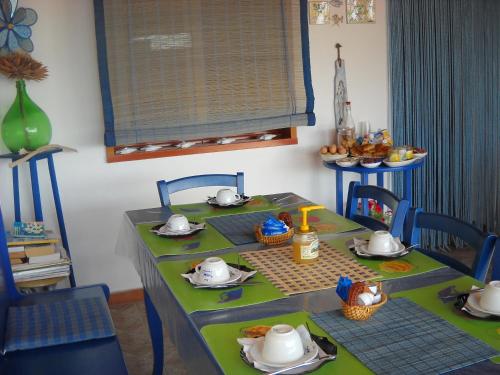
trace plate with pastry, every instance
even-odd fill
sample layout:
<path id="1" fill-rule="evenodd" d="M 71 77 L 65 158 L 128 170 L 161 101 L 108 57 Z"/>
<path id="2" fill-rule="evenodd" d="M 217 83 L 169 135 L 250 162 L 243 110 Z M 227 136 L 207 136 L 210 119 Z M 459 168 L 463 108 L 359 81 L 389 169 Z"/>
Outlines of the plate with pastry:
<path id="1" fill-rule="evenodd" d="M 361 166 L 368 168 L 375 168 L 380 166 L 382 162 L 382 159 L 380 158 L 362 158 L 360 162 Z"/>
<path id="2" fill-rule="evenodd" d="M 423 158 L 428 154 L 427 150 L 423 148 L 413 147 L 413 154 L 414 158 L 418 159 Z"/>
<path id="3" fill-rule="evenodd" d="M 336 163 L 338 165 L 342 167 L 352 167 L 358 164 L 359 162 L 359 158 L 357 157 L 345 157 L 345 158 L 337 160 Z"/>

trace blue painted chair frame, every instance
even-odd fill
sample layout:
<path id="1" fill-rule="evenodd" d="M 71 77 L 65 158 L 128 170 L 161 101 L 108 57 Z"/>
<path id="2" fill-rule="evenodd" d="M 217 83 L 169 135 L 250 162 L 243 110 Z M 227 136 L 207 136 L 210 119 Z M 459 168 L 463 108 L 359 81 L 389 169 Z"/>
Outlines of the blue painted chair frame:
<path id="1" fill-rule="evenodd" d="M 500 237 L 497 237 L 496 243 L 493 255 L 492 270 L 492 280 L 500 280 Z"/>
<path id="2" fill-rule="evenodd" d="M 461 239 L 476 251 L 475 259 L 471 268 L 450 256 L 432 250 L 419 248 L 417 250 L 461 272 L 484 282 L 486 278 L 489 266 L 492 259 L 495 245 L 498 240 L 495 234 L 483 232 L 471 224 L 459 219 L 448 215 L 433 213 L 428 213 L 419 208 L 416 209 L 412 208 L 409 213 L 407 222 L 405 225 L 405 239 L 412 245 L 419 245 L 421 238 L 421 229 L 430 229 L 450 234 Z"/>
<path id="3" fill-rule="evenodd" d="M 156 182 L 162 206 L 166 207 L 171 204 L 170 198 L 170 194 L 180 191 L 194 188 L 210 186 L 223 186 L 236 187 L 238 195 L 244 194 L 244 173 L 239 171 L 236 175 L 222 174 L 210 174 L 190 176 L 170 181 L 161 180 Z"/>
<path id="4" fill-rule="evenodd" d="M 40 348 L 10 352 L 6 354 L 0 354 L 0 374 L 42 374 L 64 375 L 69 374 L 80 375 L 105 373 L 110 374 L 127 374 L 127 370 L 117 337 L 115 336 L 106 338 Z M 4 348 L 4 337 L 6 328 L 7 314 L 9 306 L 44 304 L 63 300 L 94 297 L 109 299 L 109 288 L 105 285 L 97 285 L 74 288 L 60 289 L 50 292 L 22 295 L 16 289 L 9 258 L 4 225 L 2 215 L 0 210 L 0 348 Z"/>
<path id="5" fill-rule="evenodd" d="M 385 188 L 369 185 L 362 185 L 358 182 L 350 182 L 345 217 L 352 220 L 373 230 L 387 230 L 395 237 L 403 237 L 404 221 L 409 208 L 409 202 L 404 199 L 400 199 L 393 193 Z M 357 203 L 359 199 L 373 199 L 380 203 L 382 203 L 391 209 L 393 213 L 392 220 L 390 226 L 374 218 L 357 214 L 358 207 Z"/>

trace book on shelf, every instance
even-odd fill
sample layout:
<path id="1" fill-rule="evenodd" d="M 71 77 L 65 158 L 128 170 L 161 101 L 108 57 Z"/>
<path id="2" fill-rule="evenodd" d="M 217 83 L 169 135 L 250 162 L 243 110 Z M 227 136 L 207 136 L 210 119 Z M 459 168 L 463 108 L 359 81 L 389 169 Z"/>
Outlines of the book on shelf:
<path id="1" fill-rule="evenodd" d="M 16 272 L 13 275 L 16 282 L 26 281 L 31 280 L 39 280 L 49 278 L 61 277 L 68 276 L 70 272 L 69 263 L 64 265 L 46 267 L 38 268 Z"/>
<path id="2" fill-rule="evenodd" d="M 28 263 L 31 264 L 46 264 L 57 261 L 61 259 L 61 255 L 58 251 L 54 253 L 45 255 L 35 256 L 29 256 L 28 259 Z"/>
<path id="3" fill-rule="evenodd" d="M 23 264 L 23 260 L 19 258 L 12 258 L 10 259 L 11 265 Z"/>
<path id="4" fill-rule="evenodd" d="M 26 255 L 29 258 L 42 256 L 49 255 L 56 253 L 56 248 L 54 244 L 44 244 L 40 245 L 28 245 L 24 247 Z"/>
<path id="5" fill-rule="evenodd" d="M 15 237 L 9 232 L 7 232 L 7 244 L 9 247 L 14 246 L 21 246 L 41 244 L 57 244 L 60 239 L 56 236 L 54 232 L 50 231 L 46 231 L 47 236 L 44 238 L 19 237 Z"/>

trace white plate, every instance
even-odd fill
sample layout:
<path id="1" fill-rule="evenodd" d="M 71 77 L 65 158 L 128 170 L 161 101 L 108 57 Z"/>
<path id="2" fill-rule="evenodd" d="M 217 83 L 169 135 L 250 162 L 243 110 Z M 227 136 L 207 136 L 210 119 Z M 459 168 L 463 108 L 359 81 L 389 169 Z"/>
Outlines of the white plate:
<path id="1" fill-rule="evenodd" d="M 420 159 L 426 157 L 428 154 L 428 152 L 422 153 L 415 153 L 414 151 L 413 155 L 415 159 Z"/>
<path id="2" fill-rule="evenodd" d="M 236 282 L 241 278 L 242 274 L 242 272 L 232 267 L 228 267 L 230 275 L 229 279 L 225 281 L 221 282 L 211 283 L 207 283 L 200 280 L 199 279 L 200 274 L 195 272 L 193 275 L 193 280 L 196 285 L 200 285 L 207 286 L 207 285 L 212 286 L 222 285 Z"/>
<path id="3" fill-rule="evenodd" d="M 368 168 L 375 168 L 381 165 L 382 161 L 377 162 L 373 163 L 365 163 L 362 161 L 360 162 L 361 166 Z"/>
<path id="4" fill-rule="evenodd" d="M 348 154 L 329 154 L 331 153 L 321 154 L 320 152 L 320 155 L 323 161 L 327 162 L 331 162 L 347 157 Z"/>
<path id="5" fill-rule="evenodd" d="M 288 362 L 284 364 L 282 363 L 277 363 L 270 361 L 265 360 L 262 356 L 262 349 L 264 344 L 264 340 L 256 342 L 250 349 L 250 354 L 255 361 L 267 366 L 272 367 L 277 369 L 282 368 L 295 366 L 313 360 L 318 354 L 318 348 L 317 344 L 312 341 L 310 343 L 305 349 L 304 355 L 300 358 L 294 361 Z"/>
<path id="6" fill-rule="evenodd" d="M 468 298 L 467 302 L 472 308 L 481 312 L 497 316 L 500 316 L 500 312 L 494 312 L 487 310 L 483 309 L 480 305 L 480 303 L 481 293 L 477 292 L 478 293 L 471 293 Z"/>
<path id="7" fill-rule="evenodd" d="M 404 245 L 399 241 L 398 240 L 394 240 L 393 245 L 393 250 L 390 252 L 385 252 L 369 251 L 368 248 L 369 244 L 368 243 L 360 245 L 360 250 L 364 253 L 368 255 L 375 255 L 392 256 L 396 255 L 405 251 L 406 251 L 406 249 Z"/>
<path id="8" fill-rule="evenodd" d="M 383 160 L 384 164 L 385 164 L 390 167 L 399 167 L 406 166 L 411 164 L 416 160 L 418 159 L 414 158 L 412 159 L 396 162 L 392 162 L 388 160 L 390 159 L 385 159 Z"/>
<path id="9" fill-rule="evenodd" d="M 342 167 L 352 167 L 358 164 L 359 162 L 359 158 L 351 157 L 353 158 L 346 158 L 340 159 L 336 161 L 336 164 Z"/>

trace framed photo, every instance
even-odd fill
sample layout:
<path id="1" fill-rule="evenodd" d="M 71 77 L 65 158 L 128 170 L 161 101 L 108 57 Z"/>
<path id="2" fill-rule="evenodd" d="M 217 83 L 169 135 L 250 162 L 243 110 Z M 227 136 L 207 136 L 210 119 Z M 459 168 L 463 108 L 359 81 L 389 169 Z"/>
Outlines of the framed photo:
<path id="1" fill-rule="evenodd" d="M 309 23 L 314 25 L 329 24 L 331 21 L 331 15 L 332 13 L 330 1 L 309 1 Z"/>
<path id="2" fill-rule="evenodd" d="M 347 0 L 346 7 L 346 13 L 347 11 L 346 19 L 348 24 L 375 23 L 375 0 Z"/>

